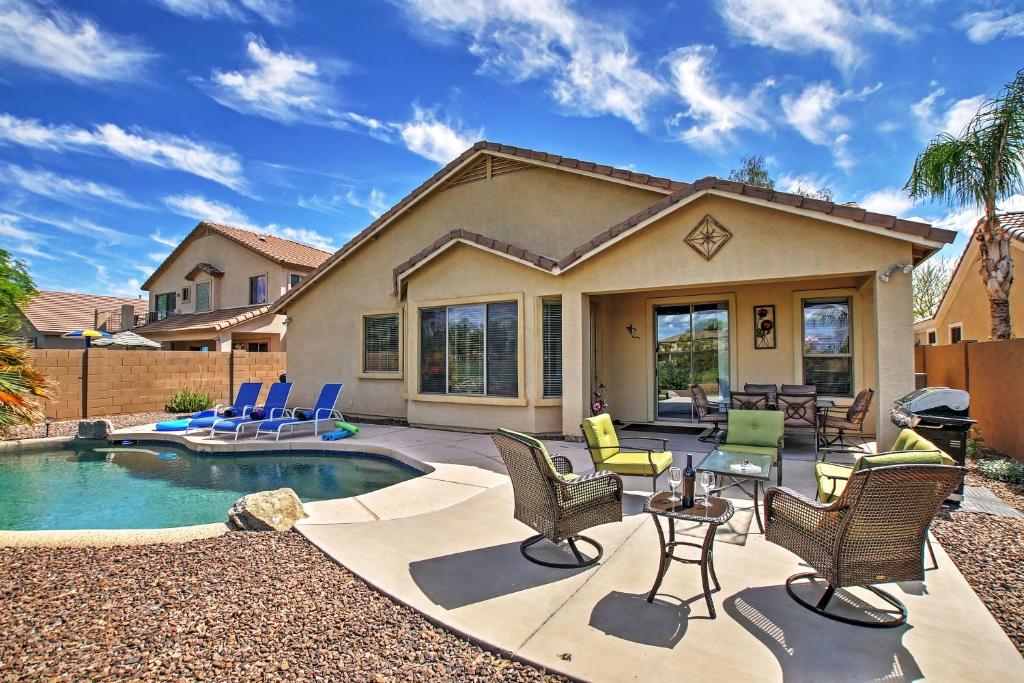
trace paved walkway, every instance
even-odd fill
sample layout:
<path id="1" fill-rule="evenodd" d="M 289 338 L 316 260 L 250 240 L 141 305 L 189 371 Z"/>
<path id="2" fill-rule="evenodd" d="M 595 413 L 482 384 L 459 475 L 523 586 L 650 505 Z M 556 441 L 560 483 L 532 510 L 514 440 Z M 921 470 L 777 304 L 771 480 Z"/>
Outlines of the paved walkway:
<path id="1" fill-rule="evenodd" d="M 741 509 L 730 529 L 719 530 L 715 562 L 722 590 L 714 595 L 719 618 L 708 620 L 696 566 L 672 565 L 654 604 L 644 601 L 657 569 L 657 536 L 651 519 L 640 512 L 651 481 L 628 477 L 625 521 L 596 528 L 587 533 L 603 543 L 606 555 L 600 565 L 584 570 L 553 570 L 529 563 L 519 555 L 518 543 L 533 532 L 511 518 L 512 493 L 496 450 L 486 435 L 367 425 L 359 437 L 334 443 L 333 448 L 374 452 L 420 463 L 424 476 L 345 502 L 326 501 L 309 506 L 312 515 L 299 530 L 323 550 L 377 588 L 463 634 L 570 676 L 597 681 L 656 680 L 671 672 L 689 680 L 778 681 L 997 681 L 1024 680 L 1024 661 L 941 548 L 935 544 L 940 568 L 927 574 L 927 582 L 887 586 L 909 607 L 909 624 L 898 629 L 870 630 L 825 620 L 797 606 L 784 592 L 784 579 L 805 568 L 790 552 L 765 542 L 750 523 L 749 501 L 735 501 Z M 813 492 L 813 455 L 806 449 L 787 450 L 785 484 L 806 493 Z M 549 442 L 549 450 L 567 455 L 578 470 L 590 469 L 590 458 L 578 443 Z M 671 445 L 679 461 L 687 451 L 703 455 L 710 447 L 687 435 L 671 435 Z M 227 451 L 235 446 L 201 439 L 188 445 Z M 311 448 L 313 438 L 288 441 L 289 449 Z M 275 448 L 275 444 L 246 442 L 239 448 Z"/>

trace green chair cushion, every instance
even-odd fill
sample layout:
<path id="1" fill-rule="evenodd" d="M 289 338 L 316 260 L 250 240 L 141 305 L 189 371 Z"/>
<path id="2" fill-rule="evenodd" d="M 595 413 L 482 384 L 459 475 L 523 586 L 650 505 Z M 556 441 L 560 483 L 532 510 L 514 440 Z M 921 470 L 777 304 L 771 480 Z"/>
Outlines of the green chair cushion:
<path id="1" fill-rule="evenodd" d="M 727 443 L 720 446 L 719 449 L 725 451 L 754 454 L 759 455 L 764 455 L 773 457 L 773 462 L 777 462 L 778 450 L 777 446 L 759 446 L 740 444 Z"/>
<path id="2" fill-rule="evenodd" d="M 619 453 L 619 442 L 610 414 L 601 414 L 583 420 L 581 426 L 594 463 L 598 465 L 606 459 Z M 594 448 L 598 445 L 602 448 Z"/>
<path id="3" fill-rule="evenodd" d="M 551 458 L 542 442 L 534 437 L 508 429 L 503 428 L 499 428 L 499 433 L 511 436 L 529 444 L 532 447 L 540 451 L 544 457 L 553 475 L 566 481 L 572 480 L 570 478 L 578 478 L 578 475 L 562 475 L 557 471 Z"/>
<path id="4" fill-rule="evenodd" d="M 845 488 L 847 481 L 853 470 L 852 466 L 838 464 L 826 462 L 820 462 L 815 464 L 815 475 L 817 483 L 817 498 L 820 503 L 830 503 L 835 501 L 841 494 Z"/>
<path id="5" fill-rule="evenodd" d="M 622 475 L 645 476 L 657 476 L 671 466 L 674 457 L 670 451 L 652 453 L 651 457 L 654 463 L 656 471 L 652 473 L 650 461 L 646 452 L 625 452 L 621 451 L 614 455 L 606 458 L 601 462 L 600 469 Z"/>
<path id="6" fill-rule="evenodd" d="M 784 420 L 782 412 L 765 410 L 730 410 L 728 414 L 728 421 L 727 446 L 738 445 L 769 447 L 775 448 L 784 431 Z"/>
<path id="7" fill-rule="evenodd" d="M 837 499 L 845 488 L 846 480 L 855 472 L 876 467 L 897 465 L 924 464 L 955 465 L 955 461 L 945 453 L 933 446 L 930 450 L 915 450 L 899 452 L 889 452 L 859 457 L 854 465 L 850 466 L 824 462 L 815 465 L 815 474 L 818 486 L 818 501 L 824 503 L 830 503 Z M 903 444 L 912 443 L 916 445 L 931 444 L 927 439 L 919 438 L 919 440 L 906 440 Z"/>

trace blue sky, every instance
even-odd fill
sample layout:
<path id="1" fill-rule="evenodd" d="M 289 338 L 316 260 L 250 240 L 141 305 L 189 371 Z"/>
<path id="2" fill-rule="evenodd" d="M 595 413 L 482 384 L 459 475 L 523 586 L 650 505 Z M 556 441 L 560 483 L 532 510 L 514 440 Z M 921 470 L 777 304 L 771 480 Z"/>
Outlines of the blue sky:
<path id="1" fill-rule="evenodd" d="M 732 0 L 629 3 L 522 0 L 292 2 L 288 0 L 99 0 L 57 3 L 43 0 L 0 0 L 0 244 L 27 261 L 40 287 L 135 296 L 140 283 L 200 218 L 209 218 L 336 248 L 473 141 L 484 138 L 686 180 L 729 173 L 744 154 L 765 154 L 780 188 L 829 186 L 838 200 L 966 231 L 973 226 L 973 212 L 908 201 L 899 190 L 919 149 L 936 133 L 956 130 L 1023 65 L 1024 3 L 923 0 Z M 1014 197 L 1003 208 L 1024 210 L 1024 197 Z M 942 254 L 959 255 L 964 237 Z"/>

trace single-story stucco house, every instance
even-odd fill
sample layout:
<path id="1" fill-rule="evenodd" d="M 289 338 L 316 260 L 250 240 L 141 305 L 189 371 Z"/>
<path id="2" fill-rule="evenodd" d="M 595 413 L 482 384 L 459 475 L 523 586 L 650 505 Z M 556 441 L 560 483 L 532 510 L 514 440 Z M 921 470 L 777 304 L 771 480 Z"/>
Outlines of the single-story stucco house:
<path id="1" fill-rule="evenodd" d="M 980 245 L 972 235 L 954 269 L 942 298 L 933 315 L 916 323 L 914 327 L 916 345 L 945 345 L 968 341 L 986 341 L 991 339 L 991 310 L 984 282 L 980 274 Z M 1024 212 L 1008 212 L 999 215 L 1001 224 L 1009 236 L 1011 262 L 1016 266 L 1024 261 Z M 1024 336 L 1024 291 L 1019 284 L 1019 279 L 1011 285 L 1010 314 L 1012 333 L 1016 337 Z"/>
<path id="2" fill-rule="evenodd" d="M 712 178 L 685 183 L 551 154 L 479 141 L 376 220 L 275 303 L 273 312 L 288 314 L 288 374 L 305 406 L 325 380 L 346 383 L 342 408 L 350 414 L 396 418 L 415 425 L 486 429 L 502 426 L 537 434 L 576 436 L 596 394 L 604 397 L 614 418 L 630 422 L 690 421 L 689 386 L 698 382 L 717 398 L 746 382 L 815 383 L 820 394 L 847 405 L 860 388 L 875 388 L 876 398 L 868 426 L 888 442 L 896 434 L 887 417 L 893 400 L 914 388 L 911 282 L 901 266 L 920 262 L 954 239 L 955 233 L 857 208 Z M 883 283 L 878 275 L 896 272 Z"/>

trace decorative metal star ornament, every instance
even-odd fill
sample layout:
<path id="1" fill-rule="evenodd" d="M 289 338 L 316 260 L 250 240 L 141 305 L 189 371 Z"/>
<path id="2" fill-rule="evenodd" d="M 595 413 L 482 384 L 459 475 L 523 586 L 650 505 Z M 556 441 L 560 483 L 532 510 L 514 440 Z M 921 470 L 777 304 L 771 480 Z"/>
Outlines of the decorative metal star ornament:
<path id="1" fill-rule="evenodd" d="M 732 233 L 710 216 L 706 215 L 690 232 L 685 239 L 686 243 L 703 256 L 707 260 L 711 260 L 731 237 Z"/>

